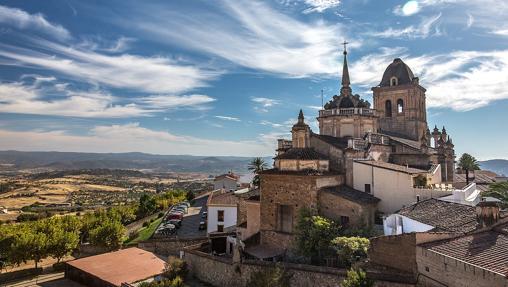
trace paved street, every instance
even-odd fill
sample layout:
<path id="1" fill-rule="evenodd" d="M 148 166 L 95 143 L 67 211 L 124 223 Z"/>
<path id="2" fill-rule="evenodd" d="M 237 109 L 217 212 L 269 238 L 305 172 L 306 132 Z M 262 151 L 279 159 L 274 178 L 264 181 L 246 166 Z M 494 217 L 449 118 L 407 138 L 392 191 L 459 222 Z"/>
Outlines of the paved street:
<path id="1" fill-rule="evenodd" d="M 189 208 L 188 213 L 184 217 L 182 222 L 182 226 L 178 230 L 176 235 L 180 238 L 185 238 L 206 237 L 206 230 L 199 230 L 199 222 L 205 219 L 201 219 L 201 215 L 206 209 L 206 203 L 209 195 L 207 195 L 196 199 L 194 205 Z"/>

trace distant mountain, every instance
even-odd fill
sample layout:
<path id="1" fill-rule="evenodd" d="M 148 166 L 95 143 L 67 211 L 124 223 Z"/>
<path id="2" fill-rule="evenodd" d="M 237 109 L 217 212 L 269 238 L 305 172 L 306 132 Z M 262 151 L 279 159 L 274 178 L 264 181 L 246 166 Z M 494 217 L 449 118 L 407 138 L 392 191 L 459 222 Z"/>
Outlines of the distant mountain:
<path id="1" fill-rule="evenodd" d="M 494 159 L 492 160 L 480 161 L 480 167 L 483 169 L 492 171 L 500 175 L 503 175 L 508 176 L 508 160 L 502 159 Z"/>
<path id="2" fill-rule="evenodd" d="M 34 169 L 55 170 L 101 169 L 131 169 L 158 172 L 194 172 L 214 174 L 223 173 L 231 170 L 240 173 L 246 173 L 248 164 L 252 158 L 248 157 L 220 156 L 201 156 L 179 155 L 159 155 L 135 152 L 129 153 L 90 153 L 68 152 L 32 152 L 10 151 L 0 151 L 0 171 L 8 171 Z M 271 165 L 272 159 L 268 157 L 264 160 Z"/>

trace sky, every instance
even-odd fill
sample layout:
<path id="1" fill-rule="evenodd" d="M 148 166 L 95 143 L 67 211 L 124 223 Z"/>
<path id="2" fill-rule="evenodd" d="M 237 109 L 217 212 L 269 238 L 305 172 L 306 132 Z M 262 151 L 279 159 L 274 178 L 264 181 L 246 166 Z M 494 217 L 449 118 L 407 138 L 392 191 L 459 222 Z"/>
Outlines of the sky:
<path id="1" fill-rule="evenodd" d="M 508 158 L 506 123 L 508 118 L 508 0 L 419 0 L 413 1 L 379 0 L 287 0 L 145 1 L 1 0 L 0 5 L 0 150 L 108 152 L 144 152 L 158 154 L 273 156 L 277 138 L 289 138 L 291 128 L 301 108 L 314 132 L 318 132 L 316 117 L 321 105 L 321 89 L 326 101 L 339 92 L 342 66 L 342 41 L 348 40 L 348 58 L 353 92 L 372 102 L 371 88 L 379 84 L 384 70 L 396 57 L 403 58 L 427 90 L 428 121 L 431 128 L 445 126 L 455 145 L 457 155 L 467 151 L 479 159 Z"/>

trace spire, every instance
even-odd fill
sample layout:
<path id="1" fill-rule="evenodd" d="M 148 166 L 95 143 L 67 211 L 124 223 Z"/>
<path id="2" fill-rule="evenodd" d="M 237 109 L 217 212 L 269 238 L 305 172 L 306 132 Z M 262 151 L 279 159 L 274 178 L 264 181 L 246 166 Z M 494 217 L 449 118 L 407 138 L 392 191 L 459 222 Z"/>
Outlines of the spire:
<path id="1" fill-rule="evenodd" d="M 349 43 L 345 41 L 343 42 L 344 48 L 343 54 L 344 56 L 343 67 L 342 78 L 342 82 L 341 80 L 342 87 L 340 91 L 341 95 L 351 95 L 350 80 L 348 68 L 347 59 L 347 54 L 346 45 Z"/>
<path id="2" fill-rule="evenodd" d="M 304 122 L 304 117 L 302 109 L 301 108 L 299 113 L 298 120 L 298 124 L 303 124 Z"/>

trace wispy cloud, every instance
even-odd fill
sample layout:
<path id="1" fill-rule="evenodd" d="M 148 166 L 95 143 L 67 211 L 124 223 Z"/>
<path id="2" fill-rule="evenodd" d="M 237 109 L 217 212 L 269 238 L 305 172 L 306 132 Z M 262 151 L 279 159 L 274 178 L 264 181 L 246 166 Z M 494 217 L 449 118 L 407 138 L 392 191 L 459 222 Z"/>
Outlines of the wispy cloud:
<path id="1" fill-rule="evenodd" d="M 67 39 L 71 37 L 70 32 L 60 25 L 51 23 L 41 14 L 30 14 L 23 10 L 0 5 L 0 23 L 11 25 L 19 29 L 34 29 L 38 31 L 42 32 L 50 36 L 56 37 L 60 39 Z"/>
<path id="2" fill-rule="evenodd" d="M 31 114 L 91 118 L 122 118 L 150 116 L 171 109 L 183 108 L 200 109 L 207 104 L 216 100 L 206 95 L 184 95 L 180 96 L 168 95 L 149 96 L 133 99 L 123 99 L 116 97 L 105 91 L 96 89 L 86 90 L 74 90 L 64 83 L 53 83 L 41 86 L 40 79 L 31 84 L 21 82 L 5 83 L 0 84 L 0 112 L 8 113 Z M 57 80 L 52 78 L 51 82 Z"/>
<path id="3" fill-rule="evenodd" d="M 321 13 L 328 9 L 335 8 L 339 6 L 341 2 L 341 0 L 304 0 L 305 4 L 309 6 L 309 7 L 302 12 L 307 13 L 305 14 L 316 12 Z"/>
<path id="4" fill-rule="evenodd" d="M 290 77 L 303 77 L 315 75 L 326 75 L 336 74 L 338 63 L 337 42 L 345 38 L 344 30 L 341 24 L 328 24 L 322 21 L 307 23 L 294 18 L 274 9 L 266 3 L 252 0 L 247 1 L 241 0 L 228 1 L 224 0 L 214 4 L 213 8 L 198 11 L 194 11 L 190 14 L 180 11 L 174 11 L 170 9 L 161 9 L 148 4 L 129 13 L 134 14 L 128 19 L 115 19 L 119 24 L 142 32 L 152 39 L 170 45 L 178 44 L 211 55 L 225 59 L 240 66 Z M 357 40 L 355 45 L 360 45 L 361 41 Z"/>
<path id="5" fill-rule="evenodd" d="M 418 26 L 413 25 L 400 29 L 393 28 L 391 27 L 383 31 L 379 32 L 371 32 L 366 34 L 371 36 L 385 38 L 407 38 L 411 39 L 418 38 L 426 38 L 430 36 L 437 36 L 442 34 L 439 28 L 438 22 L 441 17 L 441 13 L 440 13 L 431 17 L 424 17 Z"/>
<path id="6" fill-rule="evenodd" d="M 87 135 L 74 135 L 62 130 L 52 131 L 12 131 L 0 128 L 0 137 L 4 140 L 0 141 L 0 149 L 14 149 L 19 150 L 42 151 L 54 150 L 63 151 L 98 152 L 128 152 L 137 151 L 161 154 L 175 154 L 208 155 L 211 149 L 215 155 L 260 156 L 272 154 L 275 147 L 275 141 L 264 140 L 245 141 L 212 140 L 195 137 L 176 135 L 166 131 L 154 130 L 143 127 L 138 123 L 131 123 L 120 125 L 103 125 L 92 127 Z"/>
<path id="7" fill-rule="evenodd" d="M 216 78 L 220 73 L 216 71 L 209 70 L 163 57 L 146 57 L 128 54 L 110 55 L 88 50 L 83 50 L 55 43 L 41 39 L 32 39 L 33 44 L 49 52 L 37 51 L 33 49 L 23 48 L 0 44 L 0 58 L 14 60 L 13 64 L 22 64 L 32 67 L 37 67 L 64 74 L 78 80 L 101 84 L 117 88 L 127 88 L 144 92 L 167 93 L 181 93 L 199 87 L 206 86 L 208 81 Z"/>
<path id="8" fill-rule="evenodd" d="M 255 97 L 250 100 L 258 105 L 254 106 L 254 110 L 258 111 L 259 112 L 263 112 L 265 113 L 269 111 L 269 107 L 270 108 L 281 103 L 279 102 L 281 101 L 277 100 L 268 98 L 260 97 Z"/>
<path id="9" fill-rule="evenodd" d="M 242 121 L 240 119 L 236 117 L 226 116 L 214 116 L 215 118 L 227 121 L 233 121 L 238 122 Z"/>

